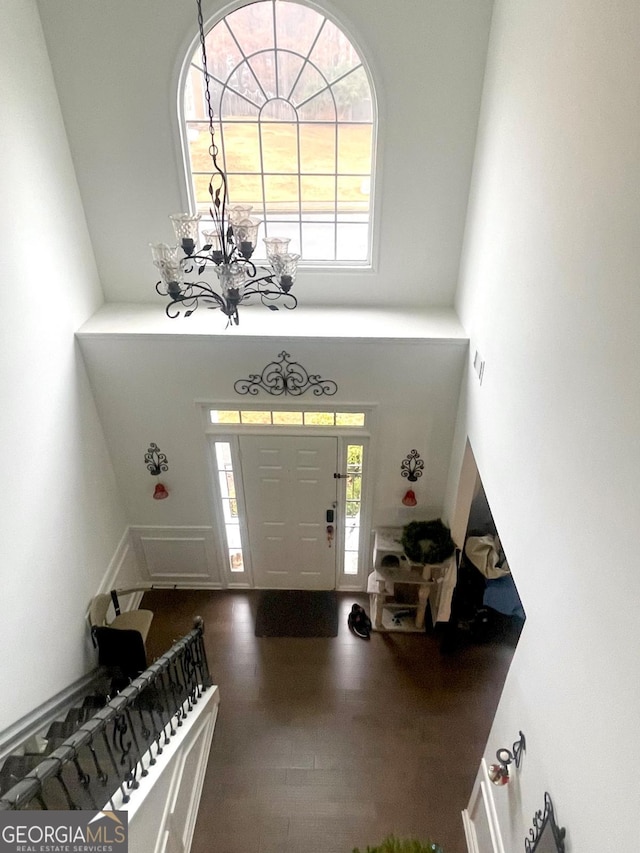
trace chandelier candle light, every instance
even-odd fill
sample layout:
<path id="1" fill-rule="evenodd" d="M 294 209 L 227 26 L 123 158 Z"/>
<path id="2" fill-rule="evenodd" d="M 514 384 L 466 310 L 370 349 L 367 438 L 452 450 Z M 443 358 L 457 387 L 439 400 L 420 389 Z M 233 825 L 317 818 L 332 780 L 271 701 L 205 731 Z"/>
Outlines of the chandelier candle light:
<path id="1" fill-rule="evenodd" d="M 197 0 L 199 30 L 205 86 L 205 94 L 211 142 L 209 152 L 214 166 L 208 189 L 212 200 L 209 211 L 213 224 L 212 230 L 202 230 L 203 245 L 200 249 L 200 214 L 177 214 L 170 216 L 175 231 L 177 246 L 170 246 L 164 243 L 150 244 L 154 264 L 160 271 L 161 279 L 156 285 L 156 292 L 170 298 L 165 312 L 172 319 L 180 315 L 180 306 L 186 308 L 185 317 L 190 316 L 203 302 L 209 308 L 219 308 L 228 317 L 228 324 L 239 324 L 238 306 L 256 295 L 269 310 L 279 310 L 275 302 L 282 300 L 283 307 L 295 309 L 298 299 L 290 292 L 294 283 L 300 255 L 289 253 L 289 239 L 273 237 L 264 240 L 269 267 L 258 267 L 251 261 L 256 245 L 261 221 L 251 217 L 252 205 L 229 205 L 227 176 L 217 163 L 218 150 L 214 138 L 214 122 L 201 2 Z M 204 281 L 189 281 L 185 278 L 192 275 L 202 276 L 207 268 L 213 268 L 217 275 L 217 286 Z"/>

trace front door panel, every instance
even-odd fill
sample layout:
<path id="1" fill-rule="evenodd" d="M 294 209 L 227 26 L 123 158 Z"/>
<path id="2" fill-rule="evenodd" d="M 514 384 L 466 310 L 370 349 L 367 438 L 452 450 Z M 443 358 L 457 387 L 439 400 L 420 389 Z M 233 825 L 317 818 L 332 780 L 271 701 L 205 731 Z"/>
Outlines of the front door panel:
<path id="1" fill-rule="evenodd" d="M 327 540 L 326 511 L 335 507 L 336 487 L 337 439 L 332 437 L 304 436 L 240 436 L 240 451 L 249 543 L 255 587 L 262 588 L 307 589 L 334 589 L 336 584 L 336 544 Z"/>

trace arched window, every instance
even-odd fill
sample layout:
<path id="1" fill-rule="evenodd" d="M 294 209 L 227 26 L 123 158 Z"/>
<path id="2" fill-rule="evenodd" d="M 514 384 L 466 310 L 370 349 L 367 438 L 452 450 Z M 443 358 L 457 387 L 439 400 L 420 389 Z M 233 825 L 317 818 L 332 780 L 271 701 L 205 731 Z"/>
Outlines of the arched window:
<path id="1" fill-rule="evenodd" d="M 207 56 L 218 158 L 228 178 L 229 201 L 233 205 L 253 205 L 252 215 L 264 220 L 262 237 L 291 237 L 291 251 L 301 253 L 304 264 L 368 266 L 371 258 L 372 191 L 375 142 L 375 103 L 368 72 L 357 49 L 333 21 L 309 6 L 283 0 L 262 0 L 235 9 L 209 28 L 206 36 Z M 210 201 L 208 187 L 211 173 L 210 144 L 201 51 L 198 45 L 183 73 L 185 150 L 191 174 L 191 199 L 194 210 L 207 218 Z M 264 257 L 261 241 L 256 253 Z"/>

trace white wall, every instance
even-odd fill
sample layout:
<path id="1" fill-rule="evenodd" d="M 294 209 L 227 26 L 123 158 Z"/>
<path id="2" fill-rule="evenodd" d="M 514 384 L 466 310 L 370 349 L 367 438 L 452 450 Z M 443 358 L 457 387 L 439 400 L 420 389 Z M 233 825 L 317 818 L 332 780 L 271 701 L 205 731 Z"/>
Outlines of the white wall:
<path id="1" fill-rule="evenodd" d="M 640 360 L 640 299 L 638 294 L 640 198 L 640 5 L 634 0 L 564 0 L 496 0 L 459 294 L 459 317 L 487 363 L 482 387 L 469 370 L 465 421 L 459 424 L 457 463 L 467 434 L 528 617 L 487 746 L 487 759 L 525 732 L 528 749 L 516 783 L 496 793 L 508 851 L 521 849 L 527 828 L 547 789 L 552 794 L 560 822 L 568 827 L 568 850 L 595 853 L 602 850 L 633 851 L 640 845 L 639 774 L 618 770 L 636 767 L 640 759 L 638 649 L 640 645 L 638 546 L 640 447 L 640 398 L 636 374 Z"/>
<path id="2" fill-rule="evenodd" d="M 100 304 L 102 297 L 35 1 L 5 0 L 0 13 L 0 78 L 3 82 L 0 121 L 0 230 L 3 236 L 1 310 L 2 322 L 2 358 L 0 362 L 0 434 L 2 438 L 2 510 L 0 514 L 0 568 L 2 575 L 0 614 L 4 640 L 0 662 L 2 690 L 0 730 L 86 673 L 94 661 L 87 646 L 86 608 L 124 532 L 124 517 L 119 505 L 115 481 L 83 363 L 73 332 Z"/>
<path id="3" fill-rule="evenodd" d="M 295 290 L 303 303 L 346 304 L 451 305 L 457 276 L 492 0 L 403 0 L 372 5 L 371 0 L 335 0 L 326 6 L 338 16 L 361 46 L 379 82 L 381 139 L 379 150 L 381 191 L 379 260 L 376 273 L 300 273 Z M 155 302 L 156 271 L 150 261 L 148 243 L 174 239 L 168 216 L 186 207 L 176 130 L 177 71 L 196 32 L 196 4 L 191 0 L 157 4 L 157 0 L 40 0 L 40 9 L 98 265 L 108 301 Z M 205 16 L 219 11 L 224 3 L 204 2 Z"/>
<path id="4" fill-rule="evenodd" d="M 213 524 L 204 422 L 197 401 L 228 402 L 238 408 L 257 403 L 267 407 L 325 405 L 339 410 L 341 404 L 375 405 L 376 423 L 370 473 L 373 484 L 373 524 L 402 525 L 415 518 L 431 518 L 441 512 L 448 471 L 462 369 L 466 355 L 465 339 L 422 341 L 350 341 L 330 339 L 258 339 L 233 332 L 205 336 L 174 333 L 177 321 L 167 321 L 173 333 L 164 335 L 100 334 L 81 329 L 80 339 L 130 523 L 158 528 L 206 526 Z M 338 383 L 336 396 L 315 398 L 311 393 L 296 399 L 269 396 L 243 397 L 234 392 L 234 381 L 260 372 L 284 349 L 311 373 Z M 425 462 L 424 475 L 414 487 L 420 505 L 408 510 L 400 504 L 408 482 L 401 477 L 401 462 L 414 447 Z M 155 481 L 144 466 L 144 454 L 152 441 L 167 455 L 169 470 L 161 478 L 171 493 L 169 500 L 153 501 Z M 222 316 L 213 312 L 203 319 L 221 329 Z M 207 531 L 192 531 L 199 541 Z"/>

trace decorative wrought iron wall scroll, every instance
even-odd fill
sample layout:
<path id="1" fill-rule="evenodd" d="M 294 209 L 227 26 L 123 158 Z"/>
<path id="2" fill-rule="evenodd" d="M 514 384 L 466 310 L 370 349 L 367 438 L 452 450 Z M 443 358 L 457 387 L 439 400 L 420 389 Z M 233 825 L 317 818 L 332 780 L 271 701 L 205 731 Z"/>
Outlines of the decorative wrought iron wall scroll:
<path id="1" fill-rule="evenodd" d="M 544 800 L 544 811 L 538 810 L 533 817 L 533 828 L 529 828 L 529 837 L 524 841 L 525 853 L 533 853 L 537 850 L 546 851 L 554 850 L 558 853 L 565 853 L 565 839 L 566 831 L 564 827 L 559 827 L 556 822 L 553 805 L 549 793 L 545 791 Z"/>
<path id="2" fill-rule="evenodd" d="M 145 455 L 144 460 L 147 468 L 150 472 L 152 476 L 159 476 L 161 472 L 166 472 L 168 469 L 167 458 L 165 454 L 160 452 L 159 448 L 155 443 L 151 443 Z"/>
<path id="3" fill-rule="evenodd" d="M 420 455 L 414 448 L 401 463 L 401 476 L 407 478 L 410 482 L 414 482 L 423 475 L 424 462 L 420 459 Z"/>
<path id="4" fill-rule="evenodd" d="M 261 389 L 273 396 L 287 395 L 300 396 L 310 389 L 315 396 L 327 395 L 332 397 L 337 391 L 337 384 L 332 380 L 323 379 L 318 375 L 309 374 L 305 368 L 297 362 L 290 360 L 289 353 L 282 351 L 277 359 L 266 365 L 261 374 L 252 374 L 246 379 L 237 380 L 234 384 L 234 388 L 237 393 L 243 395 L 257 395 Z"/>

